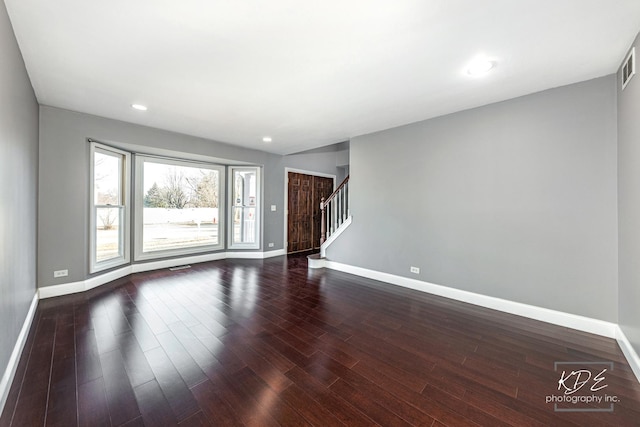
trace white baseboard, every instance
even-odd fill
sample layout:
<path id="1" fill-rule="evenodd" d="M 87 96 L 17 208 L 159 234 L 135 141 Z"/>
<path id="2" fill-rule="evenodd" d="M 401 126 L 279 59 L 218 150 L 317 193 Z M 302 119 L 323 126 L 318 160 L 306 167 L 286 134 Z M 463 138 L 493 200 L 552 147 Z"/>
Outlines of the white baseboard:
<path id="1" fill-rule="evenodd" d="M 87 291 L 112 281 L 126 276 L 132 273 L 133 265 L 110 271 L 100 275 L 89 278 L 82 283 L 84 283 L 84 287 L 83 291 Z"/>
<path id="2" fill-rule="evenodd" d="M 286 249 L 279 249 L 281 250 L 276 250 L 264 252 L 228 252 L 225 254 L 227 259 L 264 259 L 273 257 L 286 255 Z"/>
<path id="3" fill-rule="evenodd" d="M 635 375 L 638 381 L 640 382 L 640 357 L 631 344 L 622 330 L 618 325 L 616 328 L 616 339 L 631 368 Z"/>
<path id="4" fill-rule="evenodd" d="M 33 298 L 22 327 L 12 352 L 7 366 L 0 382 L 0 415 L 4 409 L 11 385 L 14 379 L 18 365 L 21 356 L 35 315 L 38 302 L 38 293 L 36 293 Z"/>
<path id="5" fill-rule="evenodd" d="M 71 294 L 85 291 L 85 281 L 77 281 L 79 282 L 74 282 L 38 288 L 38 295 L 40 299 L 44 299 L 58 296 Z M 130 267 L 126 267 L 127 270 L 130 270 Z"/>
<path id="6" fill-rule="evenodd" d="M 308 257 L 308 268 L 313 269 L 317 269 L 324 268 L 326 259 L 324 258 L 316 258 Z"/>
<path id="7" fill-rule="evenodd" d="M 42 287 L 38 289 L 38 295 L 40 299 L 43 299 L 87 291 L 115 280 L 126 276 L 130 274 L 174 267 L 187 264 L 194 264 L 204 262 L 226 259 L 264 259 L 279 256 L 286 255 L 286 250 L 282 249 L 264 252 L 221 252 L 155 261 L 145 262 L 130 265 L 95 276 L 89 278 L 83 281 L 74 282 L 50 286 Z"/>
<path id="8" fill-rule="evenodd" d="M 587 317 L 516 302 L 457 289 L 404 277 L 326 260 L 325 267 L 332 269 L 420 291 L 496 310 L 591 333 L 611 338 L 616 338 L 618 328 L 617 324 Z"/>
<path id="9" fill-rule="evenodd" d="M 124 277 L 132 273 L 132 266 L 130 265 L 89 278 L 83 281 L 68 283 L 38 288 L 38 295 L 40 299 L 43 299 L 72 294 L 87 291 L 122 277 Z"/>
<path id="10" fill-rule="evenodd" d="M 280 256 L 284 256 L 288 254 L 287 253 L 285 249 L 278 249 L 280 250 L 267 251 L 262 253 L 264 259 Z"/>

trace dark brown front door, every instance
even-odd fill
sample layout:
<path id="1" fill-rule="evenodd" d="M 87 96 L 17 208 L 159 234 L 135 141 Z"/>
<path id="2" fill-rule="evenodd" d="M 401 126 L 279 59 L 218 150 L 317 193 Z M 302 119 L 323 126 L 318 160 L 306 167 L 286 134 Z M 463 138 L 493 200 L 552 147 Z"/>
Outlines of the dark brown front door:
<path id="1" fill-rule="evenodd" d="M 288 253 L 310 250 L 319 247 L 320 233 L 320 222 L 321 218 L 319 205 L 322 197 L 327 198 L 333 192 L 333 179 L 292 172 L 288 172 Z"/>

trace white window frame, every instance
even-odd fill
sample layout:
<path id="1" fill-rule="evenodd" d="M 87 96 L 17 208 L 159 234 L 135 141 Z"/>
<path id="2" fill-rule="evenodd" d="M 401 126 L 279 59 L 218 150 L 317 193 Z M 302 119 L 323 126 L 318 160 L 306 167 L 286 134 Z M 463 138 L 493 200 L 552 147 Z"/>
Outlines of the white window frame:
<path id="1" fill-rule="evenodd" d="M 131 153 L 95 142 L 90 142 L 90 222 L 90 273 L 95 273 L 122 265 L 130 263 L 130 199 Z M 123 213 L 120 225 L 119 244 L 122 249 L 122 255 L 108 260 L 97 262 L 97 209 L 104 206 L 95 204 L 95 152 L 100 152 L 109 155 L 115 155 L 122 156 L 121 183 L 122 205 L 114 206 L 122 209 Z"/>
<path id="2" fill-rule="evenodd" d="M 135 155 L 135 227 L 134 246 L 135 250 L 134 261 L 147 260 L 212 252 L 224 249 L 225 238 L 224 234 L 225 226 L 225 193 L 226 189 L 225 184 L 225 166 L 212 163 L 181 159 L 167 158 L 145 155 Z M 219 184 L 218 217 L 218 244 L 212 245 L 207 245 L 184 248 L 143 252 L 143 244 L 144 174 L 144 162 L 150 162 L 170 165 L 202 168 L 214 170 L 218 171 L 218 175 L 220 180 Z"/>
<path id="3" fill-rule="evenodd" d="M 228 166 L 229 172 L 228 178 L 229 182 L 229 206 L 227 214 L 229 218 L 227 232 L 228 238 L 227 249 L 260 249 L 261 245 L 261 241 L 262 201 L 262 192 L 261 167 L 257 166 Z M 255 171 L 256 175 L 256 198 L 255 209 L 256 213 L 255 224 L 255 243 L 233 243 L 233 211 L 235 203 L 232 199 L 234 194 L 234 171 Z"/>

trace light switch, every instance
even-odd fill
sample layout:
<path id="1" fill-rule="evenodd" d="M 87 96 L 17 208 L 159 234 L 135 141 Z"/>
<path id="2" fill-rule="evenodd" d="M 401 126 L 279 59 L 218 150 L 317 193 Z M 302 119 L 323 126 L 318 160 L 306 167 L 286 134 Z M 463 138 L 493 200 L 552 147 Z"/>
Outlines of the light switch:
<path id="1" fill-rule="evenodd" d="M 276 211 L 276 205 L 271 205 L 271 211 L 274 212 Z"/>

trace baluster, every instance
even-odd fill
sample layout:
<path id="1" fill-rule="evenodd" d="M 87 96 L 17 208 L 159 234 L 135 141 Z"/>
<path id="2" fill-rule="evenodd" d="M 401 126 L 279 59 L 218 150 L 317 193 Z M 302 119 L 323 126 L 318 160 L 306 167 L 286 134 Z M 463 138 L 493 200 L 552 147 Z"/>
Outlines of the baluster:
<path id="1" fill-rule="evenodd" d="M 335 200 L 333 200 L 331 201 L 332 207 L 332 232 L 335 232 L 337 229 L 337 205 Z"/>
<path id="2" fill-rule="evenodd" d="M 343 222 L 346 221 L 347 215 L 346 216 L 347 206 L 347 200 L 346 196 L 347 186 L 345 183 L 345 185 L 342 192 L 343 194 L 343 210 L 342 212 Z"/>
<path id="3" fill-rule="evenodd" d="M 346 214 L 346 218 L 350 216 L 349 207 L 350 209 L 349 200 L 349 183 L 348 180 L 345 184 L 345 197 L 347 209 L 345 210 Z"/>
<path id="4" fill-rule="evenodd" d="M 326 198 L 322 197 L 320 205 L 321 213 L 321 230 L 320 245 L 322 245 L 326 239 L 326 206 L 324 206 L 324 201 L 325 199 Z"/>
<path id="5" fill-rule="evenodd" d="M 327 211 L 327 223 L 326 227 L 327 233 L 327 239 L 332 234 L 331 223 L 331 214 L 332 216 L 331 207 L 331 200 L 329 200 L 326 205 L 325 207 Z"/>
<path id="6" fill-rule="evenodd" d="M 341 192 L 342 202 L 341 218 L 342 222 L 344 222 L 346 218 L 345 216 L 346 208 L 345 188 L 344 186 Z"/>
<path id="7" fill-rule="evenodd" d="M 341 205 L 341 190 L 342 192 L 341 188 L 338 192 L 337 197 L 337 220 L 336 220 L 338 228 L 340 226 L 342 222 Z"/>

